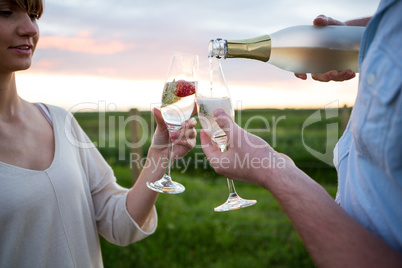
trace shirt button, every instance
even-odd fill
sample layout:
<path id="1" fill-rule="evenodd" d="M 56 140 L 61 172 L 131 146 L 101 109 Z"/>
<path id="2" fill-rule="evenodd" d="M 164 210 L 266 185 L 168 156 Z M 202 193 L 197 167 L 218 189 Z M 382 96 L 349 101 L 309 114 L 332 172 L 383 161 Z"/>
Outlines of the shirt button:
<path id="1" fill-rule="evenodd" d="M 375 83 L 376 79 L 376 75 L 374 73 L 370 73 L 367 79 L 368 86 L 369 85 L 371 86 Z"/>

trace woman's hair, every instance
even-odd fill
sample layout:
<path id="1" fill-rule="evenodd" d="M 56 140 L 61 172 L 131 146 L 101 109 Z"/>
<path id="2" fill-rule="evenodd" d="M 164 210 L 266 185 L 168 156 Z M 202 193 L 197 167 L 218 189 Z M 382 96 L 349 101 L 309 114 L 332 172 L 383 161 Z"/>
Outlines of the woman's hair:
<path id="1" fill-rule="evenodd" d="M 44 7 L 44 5 L 43 0 L 10 0 L 10 2 L 15 4 L 21 8 L 25 10 L 29 13 L 34 13 L 38 15 L 38 18 L 40 18 L 43 13 Z"/>

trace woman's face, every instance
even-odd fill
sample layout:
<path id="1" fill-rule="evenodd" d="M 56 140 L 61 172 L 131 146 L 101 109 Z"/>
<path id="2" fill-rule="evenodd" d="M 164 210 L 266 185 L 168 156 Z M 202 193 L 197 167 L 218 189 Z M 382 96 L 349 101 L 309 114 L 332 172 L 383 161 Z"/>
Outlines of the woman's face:
<path id="1" fill-rule="evenodd" d="M 37 23 L 37 14 L 29 14 L 24 10 L 6 0 L 0 0 L 0 74 L 4 74 L 27 69 L 31 66 L 32 59 L 39 37 L 39 29 Z"/>

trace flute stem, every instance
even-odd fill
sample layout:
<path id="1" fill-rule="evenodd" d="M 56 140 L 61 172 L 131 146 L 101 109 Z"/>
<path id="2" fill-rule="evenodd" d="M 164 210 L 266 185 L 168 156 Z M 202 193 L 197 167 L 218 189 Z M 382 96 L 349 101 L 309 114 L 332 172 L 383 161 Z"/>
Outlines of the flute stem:
<path id="1" fill-rule="evenodd" d="M 173 142 L 170 142 L 168 149 L 168 155 L 167 153 L 168 159 L 168 165 L 166 169 L 166 174 L 170 179 L 171 175 L 170 177 L 171 169 L 171 165 L 173 154 L 173 146 L 174 146 Z"/>

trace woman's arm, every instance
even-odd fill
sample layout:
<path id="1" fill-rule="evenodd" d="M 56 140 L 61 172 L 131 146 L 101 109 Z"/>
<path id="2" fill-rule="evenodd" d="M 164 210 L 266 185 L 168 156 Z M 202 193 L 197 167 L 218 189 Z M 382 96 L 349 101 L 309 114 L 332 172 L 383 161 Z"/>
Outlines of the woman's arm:
<path id="1" fill-rule="evenodd" d="M 150 214 L 158 196 L 157 192 L 149 189 L 146 185 L 146 181 L 154 181 L 160 179 L 164 175 L 167 157 L 167 150 L 169 139 L 170 137 L 175 144 L 173 153 L 175 158 L 184 156 L 196 145 L 196 131 L 194 128 L 197 122 L 194 118 L 191 118 L 182 124 L 182 130 L 170 134 L 170 136 L 159 110 L 155 109 L 153 111 L 157 123 L 157 127 L 154 135 L 152 144 L 148 152 L 146 162 L 142 171 L 136 182 L 129 192 L 127 198 L 127 209 L 130 215 L 139 226 L 142 226 Z"/>

